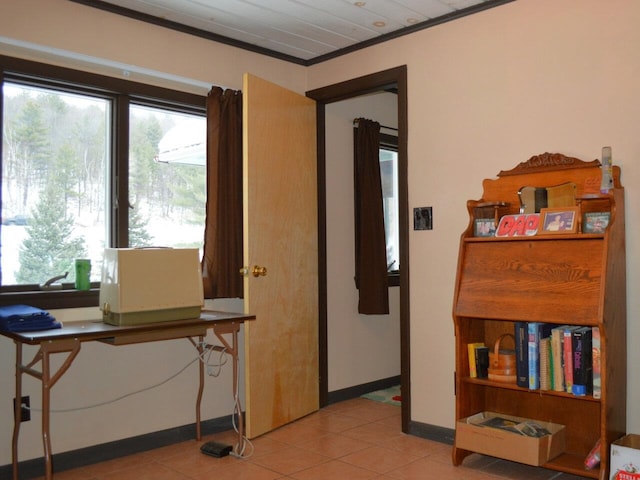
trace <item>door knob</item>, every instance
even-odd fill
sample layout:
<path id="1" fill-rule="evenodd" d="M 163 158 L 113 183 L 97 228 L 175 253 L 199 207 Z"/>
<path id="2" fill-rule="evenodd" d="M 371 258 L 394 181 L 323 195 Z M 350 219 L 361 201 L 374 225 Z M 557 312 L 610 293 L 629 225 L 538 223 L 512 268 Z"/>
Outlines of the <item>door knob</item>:
<path id="1" fill-rule="evenodd" d="M 253 267 L 252 273 L 254 277 L 265 276 L 267 275 L 267 268 L 265 267 L 261 267 L 256 265 L 256 266 Z"/>
<path id="2" fill-rule="evenodd" d="M 244 277 L 248 276 L 249 272 L 249 268 L 245 266 L 244 266 L 239 269 L 239 274 Z"/>

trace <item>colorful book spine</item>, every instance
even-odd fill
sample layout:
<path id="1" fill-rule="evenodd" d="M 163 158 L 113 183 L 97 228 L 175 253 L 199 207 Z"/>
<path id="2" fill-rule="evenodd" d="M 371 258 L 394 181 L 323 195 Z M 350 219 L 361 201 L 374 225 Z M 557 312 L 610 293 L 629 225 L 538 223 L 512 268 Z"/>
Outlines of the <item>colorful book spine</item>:
<path id="1" fill-rule="evenodd" d="M 583 396 L 592 392 L 592 363 L 591 359 L 592 347 L 592 331 L 590 327 L 579 327 L 573 331 L 573 377 L 572 394 L 579 396 Z"/>
<path id="2" fill-rule="evenodd" d="M 477 374 L 476 355 L 475 351 L 476 347 L 481 347 L 486 346 L 481 342 L 477 342 L 473 343 L 470 343 L 467 345 L 468 349 L 469 375 L 472 378 L 477 378 Z"/>
<path id="3" fill-rule="evenodd" d="M 565 392 L 572 393 L 573 377 L 573 356 L 572 333 L 577 327 L 573 326 L 569 326 L 564 329 L 563 337 L 564 373 Z"/>
<path id="4" fill-rule="evenodd" d="M 525 388 L 529 388 L 529 376 L 528 353 L 528 331 L 527 322 L 520 321 L 515 323 L 514 330 L 516 357 L 516 382 L 518 386 Z"/>
<path id="5" fill-rule="evenodd" d="M 549 337 L 539 339 L 539 352 L 540 376 L 539 385 L 540 389 L 545 391 L 552 390 L 552 375 L 551 370 L 552 366 L 551 359 L 551 338 Z"/>
<path id="6" fill-rule="evenodd" d="M 529 389 L 534 390 L 540 388 L 540 340 L 550 336 L 553 325 L 540 322 L 530 322 L 527 324 L 528 332 L 528 362 L 529 368 L 528 372 L 529 376 Z"/>
<path id="7" fill-rule="evenodd" d="M 540 369 L 539 356 L 539 322 L 529 322 L 528 325 L 528 388 L 532 390 L 540 389 L 540 378 L 539 373 Z"/>
<path id="8" fill-rule="evenodd" d="M 599 327 L 592 327 L 592 357 L 593 379 L 593 397 L 597 399 L 601 399 L 601 358 L 600 354 L 601 342 Z"/>
<path id="9" fill-rule="evenodd" d="M 563 352 L 564 330 L 567 326 L 562 326 L 558 327 L 554 327 L 551 332 L 551 347 L 552 353 L 553 383 L 552 390 L 561 392 L 565 391 L 564 376 L 564 357 Z"/>

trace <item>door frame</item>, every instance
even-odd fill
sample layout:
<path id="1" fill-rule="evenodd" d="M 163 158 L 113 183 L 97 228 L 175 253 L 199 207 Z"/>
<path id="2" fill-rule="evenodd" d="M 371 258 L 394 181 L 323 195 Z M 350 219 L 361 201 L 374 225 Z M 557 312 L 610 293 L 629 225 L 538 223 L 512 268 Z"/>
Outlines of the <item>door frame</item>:
<path id="1" fill-rule="evenodd" d="M 319 292 L 319 382 L 320 408 L 328 405 L 327 274 L 326 227 L 326 175 L 325 171 L 326 157 L 325 143 L 326 139 L 325 118 L 325 105 L 378 91 L 394 89 L 397 94 L 399 198 L 399 215 L 400 231 L 399 235 L 400 279 L 400 338 L 402 410 L 402 431 L 408 434 L 411 415 L 410 351 L 409 243 L 408 164 L 407 139 L 408 135 L 407 90 L 407 67 L 404 65 L 306 92 L 306 95 L 317 102 L 318 200 Z"/>

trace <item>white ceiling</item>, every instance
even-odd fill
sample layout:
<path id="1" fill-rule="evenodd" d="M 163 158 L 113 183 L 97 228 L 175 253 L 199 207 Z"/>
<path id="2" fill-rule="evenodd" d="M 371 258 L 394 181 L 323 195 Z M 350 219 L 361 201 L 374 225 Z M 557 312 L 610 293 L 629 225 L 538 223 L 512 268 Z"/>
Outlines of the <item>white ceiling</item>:
<path id="1" fill-rule="evenodd" d="M 512 0 L 259 0 L 71 0 L 79 3 L 176 29 L 298 63 L 310 64 L 348 52 L 358 48 L 503 4 Z"/>

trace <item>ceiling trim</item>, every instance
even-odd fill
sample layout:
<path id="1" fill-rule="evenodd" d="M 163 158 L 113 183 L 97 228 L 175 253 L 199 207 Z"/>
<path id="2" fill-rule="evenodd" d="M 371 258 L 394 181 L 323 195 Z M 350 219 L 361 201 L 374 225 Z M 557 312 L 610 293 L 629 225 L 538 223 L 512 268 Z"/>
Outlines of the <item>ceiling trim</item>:
<path id="1" fill-rule="evenodd" d="M 195 36 L 246 50 L 299 65 L 310 66 L 365 48 L 451 21 L 486 10 L 515 1 L 516 0 L 492 0 L 447 14 L 442 16 L 412 25 L 341 49 L 306 60 L 293 56 L 210 32 L 116 5 L 100 0 L 69 0 L 75 3 L 105 11 Z"/>

